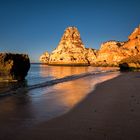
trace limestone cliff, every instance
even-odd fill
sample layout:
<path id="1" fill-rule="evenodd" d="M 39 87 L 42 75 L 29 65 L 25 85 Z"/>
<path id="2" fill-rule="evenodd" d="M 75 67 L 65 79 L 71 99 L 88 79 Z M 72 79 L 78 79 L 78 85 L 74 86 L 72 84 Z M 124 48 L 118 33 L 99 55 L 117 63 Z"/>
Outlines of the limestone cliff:
<path id="1" fill-rule="evenodd" d="M 97 58 L 97 51 L 94 49 L 90 48 L 86 48 L 86 52 L 85 50 L 86 54 L 86 57 L 89 63 L 90 64 L 96 60 Z"/>
<path id="2" fill-rule="evenodd" d="M 113 41 L 109 41 L 102 44 L 100 49 L 99 50 L 97 54 L 97 59 L 94 61 L 92 62 L 95 63 L 97 65 L 114 65 L 118 66 L 120 61 L 122 60 L 130 57 L 133 56 L 140 54 L 140 26 L 137 28 L 132 32 L 128 38 L 128 41 L 124 42 Z"/>
<path id="3" fill-rule="evenodd" d="M 132 70 L 136 68 L 140 68 L 140 55 L 134 55 L 136 56 L 131 56 L 124 59 L 120 61 L 119 65 L 122 71 L 123 70 L 127 70 L 132 69 Z"/>
<path id="4" fill-rule="evenodd" d="M 75 27 L 68 27 L 65 31 L 56 49 L 49 55 L 48 52 L 45 53 L 40 56 L 40 60 L 42 63 L 46 63 L 52 65 L 85 65 L 89 65 L 95 58 L 96 60 L 96 50 L 89 48 L 85 48 L 85 47 L 81 39 L 80 34 L 77 28 Z"/>
<path id="5" fill-rule="evenodd" d="M 128 60 L 125 58 L 127 58 L 138 55 L 140 54 L 140 26 L 139 26 L 132 32 L 128 38 L 128 41 L 123 42 L 115 41 L 109 41 L 102 43 L 100 48 L 99 50 L 95 50 L 90 48 L 85 48 L 85 47 L 81 39 L 80 34 L 77 28 L 75 27 L 68 27 L 65 31 L 56 49 L 49 55 L 47 52 L 40 57 L 41 62 L 44 62 L 50 64 L 79 65 L 86 65 L 105 66 L 118 66 L 122 60 Z M 138 57 L 133 57 L 136 58 Z"/>
<path id="6" fill-rule="evenodd" d="M 102 44 L 101 43 L 101 48 L 99 50 L 97 54 L 97 58 L 95 62 L 93 62 L 97 64 L 98 65 L 102 65 L 100 64 L 106 65 L 110 65 L 108 64 L 113 65 L 115 65 L 121 60 L 124 58 L 124 53 L 121 48 L 124 43 L 124 42 L 113 41 L 110 41 L 106 42 Z"/>
<path id="7" fill-rule="evenodd" d="M 88 61 L 85 56 L 86 54 L 86 49 L 81 39 L 80 34 L 77 28 L 75 27 L 68 27 L 65 31 L 57 47 L 50 55 L 49 64 L 59 64 L 76 65 L 88 65 Z"/>
<path id="8" fill-rule="evenodd" d="M 41 55 L 39 59 L 40 61 L 40 62 L 48 64 L 49 60 L 49 56 L 50 56 L 48 52 L 45 52 L 45 53 Z"/>
<path id="9" fill-rule="evenodd" d="M 136 28 L 135 28 L 133 32 L 129 35 L 128 39 L 131 40 L 135 39 L 140 37 L 140 25 Z"/>
<path id="10" fill-rule="evenodd" d="M 128 38 L 129 39 L 123 46 L 124 49 L 127 50 L 127 51 L 130 56 L 139 54 L 140 52 L 140 26 L 134 30 L 130 35 Z"/>

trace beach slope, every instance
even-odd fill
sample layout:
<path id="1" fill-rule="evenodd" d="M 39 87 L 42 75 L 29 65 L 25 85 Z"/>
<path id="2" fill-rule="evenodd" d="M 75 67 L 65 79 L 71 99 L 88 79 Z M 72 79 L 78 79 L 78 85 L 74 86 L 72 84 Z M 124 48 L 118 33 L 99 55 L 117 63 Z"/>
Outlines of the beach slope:
<path id="1" fill-rule="evenodd" d="M 124 73 L 117 77 L 111 80 L 102 83 L 96 86 L 96 89 L 90 93 L 88 97 L 79 104 L 69 112 L 67 114 L 38 125 L 30 130 L 20 133 L 16 138 L 25 139 L 31 139 L 38 140 L 36 139 L 53 140 L 108 140 L 136 140 L 140 139 L 140 72 L 127 72 L 129 73 Z"/>

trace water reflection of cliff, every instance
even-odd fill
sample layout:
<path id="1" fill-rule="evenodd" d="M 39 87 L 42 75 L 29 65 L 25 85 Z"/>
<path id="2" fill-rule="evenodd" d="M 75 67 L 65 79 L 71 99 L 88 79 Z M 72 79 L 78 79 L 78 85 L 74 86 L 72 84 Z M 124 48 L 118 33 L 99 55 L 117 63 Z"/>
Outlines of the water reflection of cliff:
<path id="1" fill-rule="evenodd" d="M 113 78 L 117 76 L 118 75 L 120 74 L 118 73 L 111 73 L 113 74 L 109 74 L 97 76 L 90 76 L 76 80 L 71 81 L 64 83 L 55 85 L 53 89 L 55 91 L 59 91 L 58 95 L 60 96 L 56 95 L 53 96 L 57 96 L 57 102 L 60 104 L 64 104 L 62 105 L 68 108 L 71 108 L 77 104 L 86 97 L 89 93 L 90 92 L 95 88 L 95 85 L 99 83 Z"/>
<path id="2" fill-rule="evenodd" d="M 59 66 L 54 66 L 40 65 L 40 74 L 42 77 L 53 76 L 55 78 L 61 78 L 66 76 L 78 74 L 85 73 L 93 71 L 100 71 L 113 69 L 115 68 L 105 67 L 75 67 Z"/>

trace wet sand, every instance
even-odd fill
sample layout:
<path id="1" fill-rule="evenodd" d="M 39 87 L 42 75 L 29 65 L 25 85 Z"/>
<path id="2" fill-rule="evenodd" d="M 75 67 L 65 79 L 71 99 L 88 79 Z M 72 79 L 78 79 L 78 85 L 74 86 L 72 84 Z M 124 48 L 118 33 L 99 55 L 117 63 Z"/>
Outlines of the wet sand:
<path id="1" fill-rule="evenodd" d="M 26 140 L 30 139 L 35 140 L 41 139 L 46 140 L 100 140 L 140 140 L 140 73 L 138 72 L 133 73 L 129 72 L 130 73 L 125 73 L 111 80 L 102 83 L 96 86 L 96 90 L 91 92 L 88 97 L 75 107 L 69 112 L 64 115 L 46 122 L 40 124 L 26 131 L 18 133 L 14 139 Z"/>
<path id="2" fill-rule="evenodd" d="M 109 80 L 97 85 L 95 90 L 90 93 L 86 98 L 69 112 L 61 116 L 42 123 L 36 125 L 27 129 L 15 130 L 18 134 L 14 135 L 5 136 L 5 139 L 16 140 L 62 140 L 114 140 L 140 140 L 140 72 L 130 73 L 125 73 L 113 79 Z"/>

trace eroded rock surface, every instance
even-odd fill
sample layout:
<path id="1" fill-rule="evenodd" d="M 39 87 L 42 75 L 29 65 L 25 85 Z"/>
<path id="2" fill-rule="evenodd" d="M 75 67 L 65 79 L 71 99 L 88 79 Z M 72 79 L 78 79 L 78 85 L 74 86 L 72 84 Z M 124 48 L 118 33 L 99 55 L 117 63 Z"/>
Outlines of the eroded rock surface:
<path id="1" fill-rule="evenodd" d="M 48 54 L 50 53 L 46 52 L 45 53 L 41 55 L 39 59 L 40 61 L 40 62 L 48 64 L 50 55 Z"/>
<path id="2" fill-rule="evenodd" d="M 134 56 L 139 55 L 140 53 L 140 26 L 134 30 L 130 35 L 128 38 L 128 41 L 124 42 L 113 41 L 109 41 L 102 44 L 100 49 L 99 50 L 97 54 L 97 58 L 94 63 L 98 65 L 110 65 L 110 66 L 114 65 L 118 66 L 120 62 L 124 59 Z"/>
<path id="3" fill-rule="evenodd" d="M 19 80 L 17 81 L 21 80 L 25 80 L 24 79 L 27 74 L 30 67 L 30 62 L 29 58 L 27 54 L 20 54 L 4 53 L 0 53 L 0 79 L 1 81 L 5 81 L 8 80 L 6 81 Z"/>
<path id="4" fill-rule="evenodd" d="M 119 66 L 120 62 L 125 59 L 130 57 L 135 56 L 140 54 L 140 26 L 139 26 L 128 36 L 128 40 L 124 42 L 114 41 L 109 41 L 102 43 L 100 49 L 98 50 L 93 49 L 89 48 L 85 48 L 85 47 L 81 39 L 80 34 L 77 28 L 75 27 L 69 27 L 65 30 L 64 34 L 61 39 L 56 49 L 49 55 L 47 54 L 48 55 L 43 54 L 40 58 L 41 62 L 44 62 L 50 64 L 58 64 L 79 65 L 77 64 L 86 65 L 105 66 Z M 133 57 L 136 58 L 138 57 Z"/>
<path id="5" fill-rule="evenodd" d="M 77 28 L 75 27 L 68 27 L 65 31 L 57 47 L 50 55 L 49 64 L 65 64 L 76 65 L 74 64 L 79 65 L 88 65 L 88 59 L 87 61 L 85 54 L 86 56 L 86 49 L 81 39 L 80 34 Z"/>

